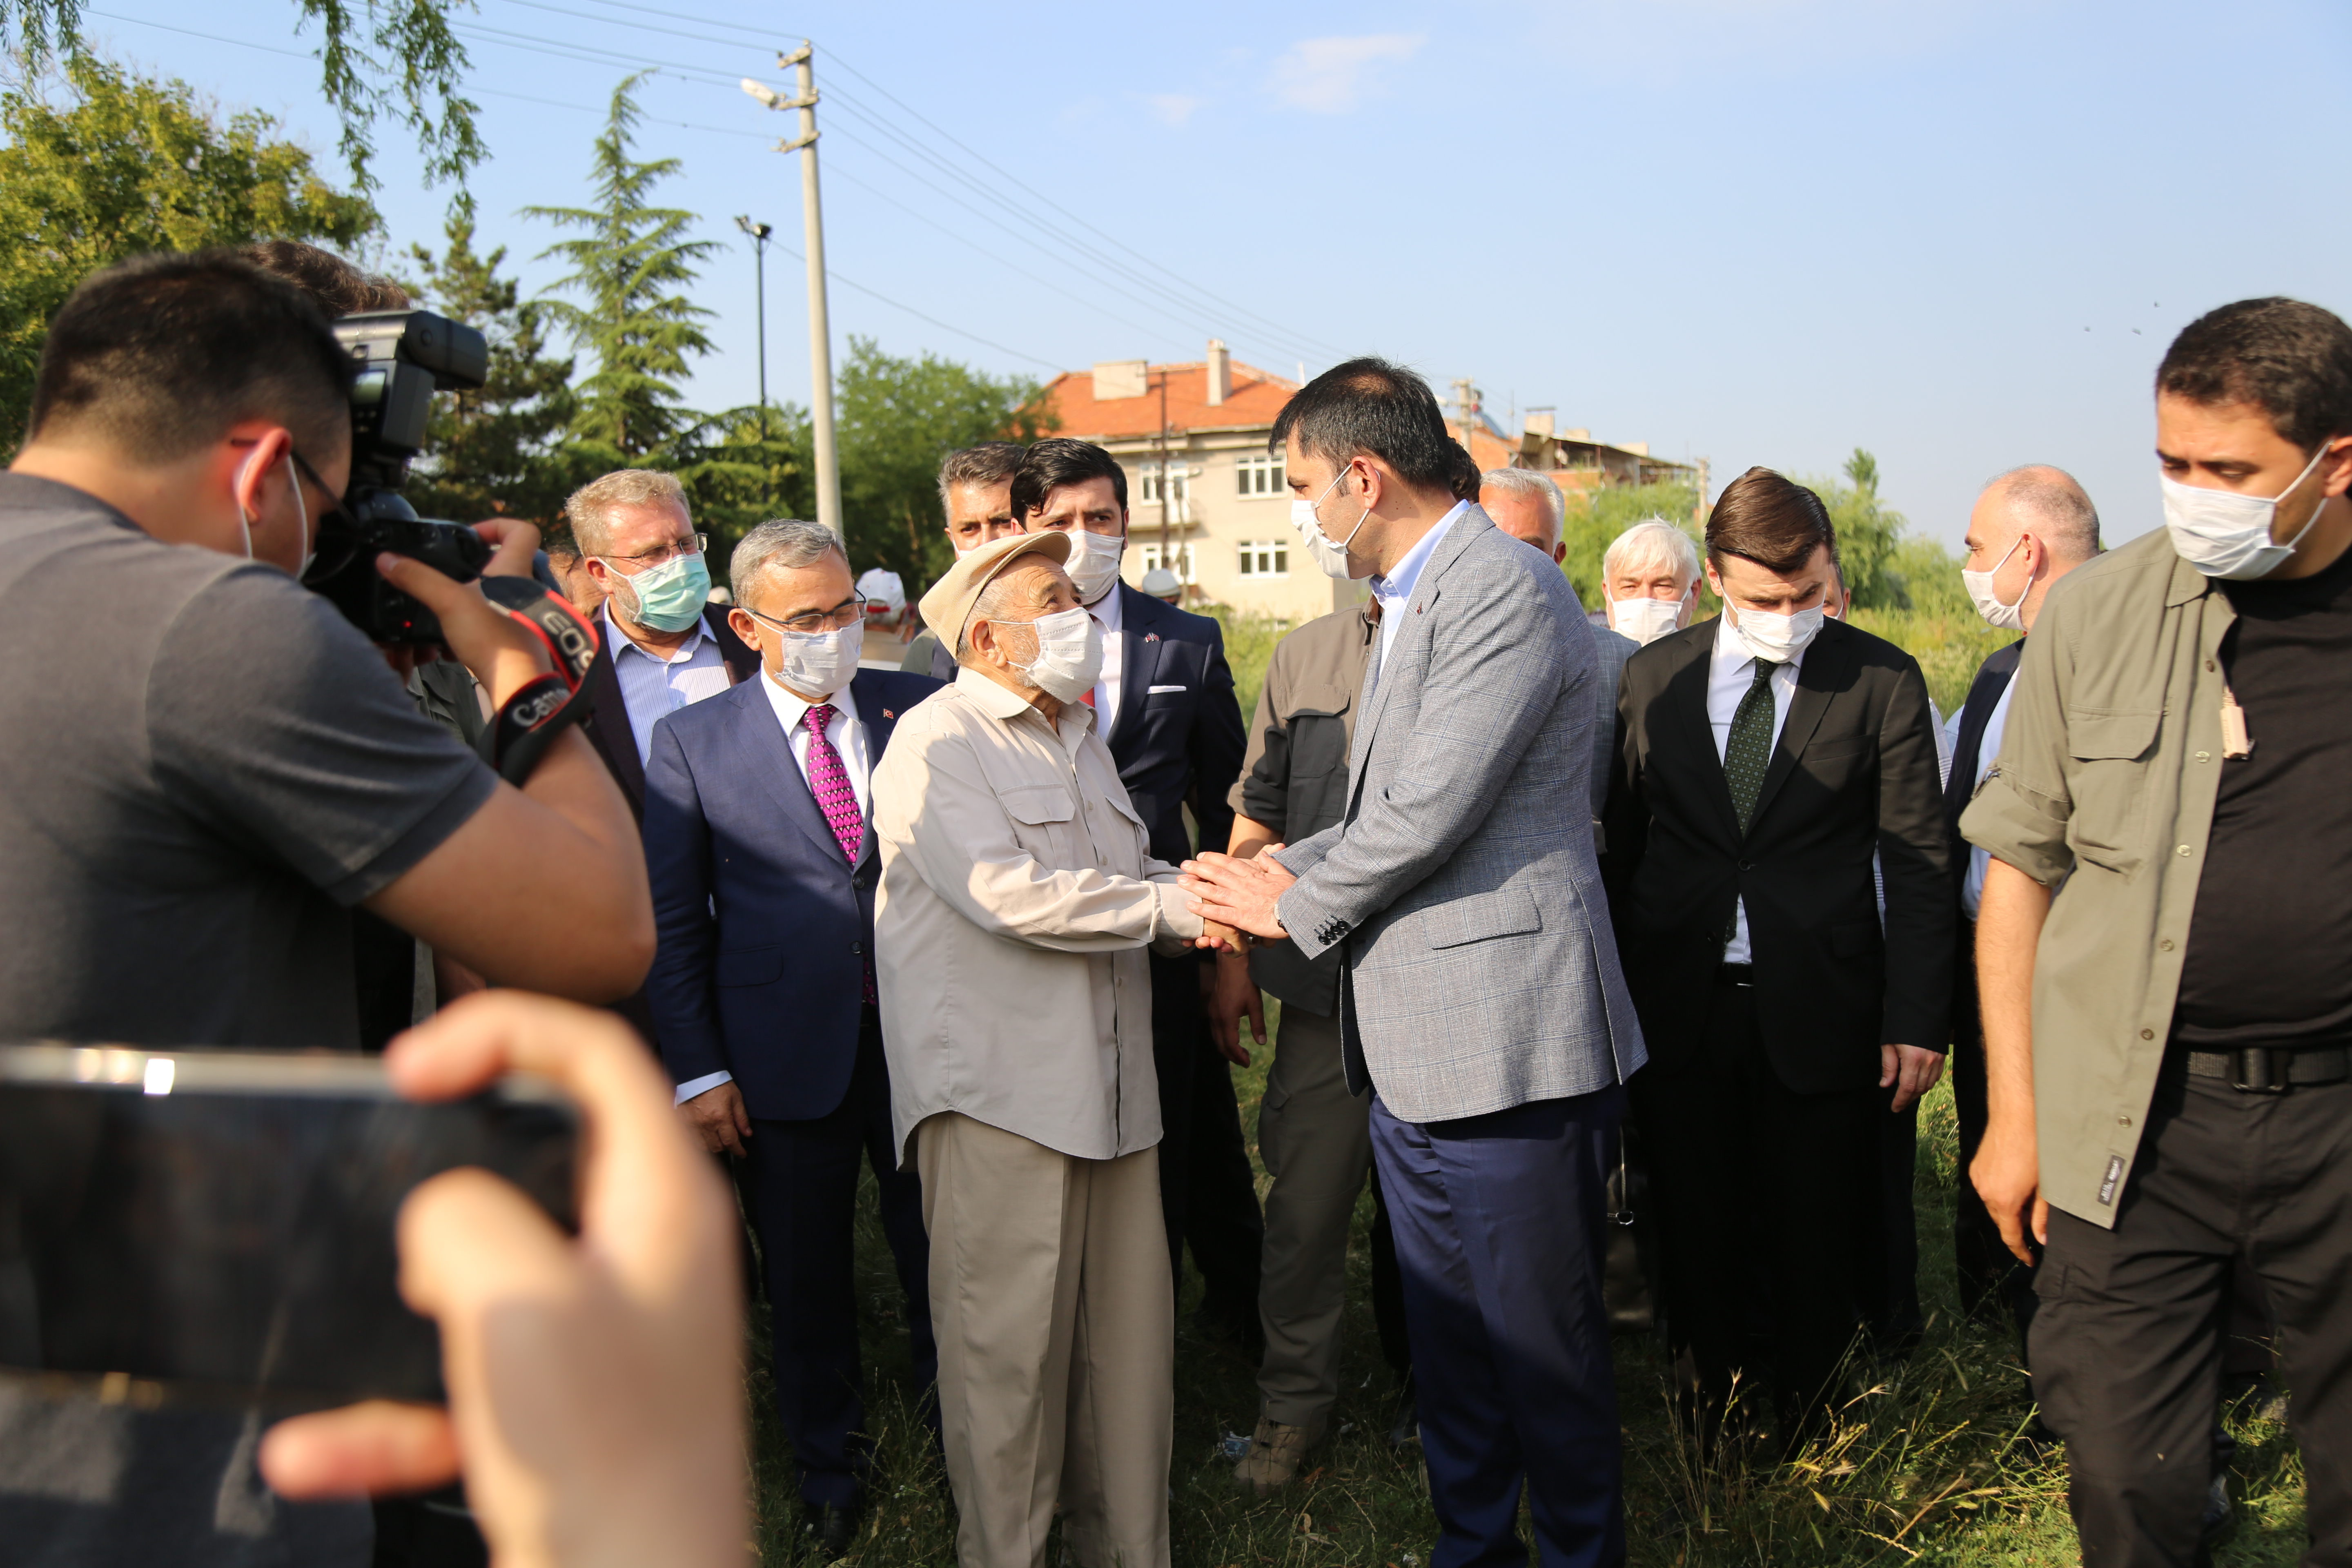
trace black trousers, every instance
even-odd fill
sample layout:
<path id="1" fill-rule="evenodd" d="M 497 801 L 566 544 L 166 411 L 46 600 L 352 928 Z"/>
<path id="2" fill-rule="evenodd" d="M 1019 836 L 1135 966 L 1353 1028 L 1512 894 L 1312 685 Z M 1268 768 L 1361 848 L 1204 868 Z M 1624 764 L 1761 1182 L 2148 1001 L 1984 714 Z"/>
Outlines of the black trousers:
<path id="1" fill-rule="evenodd" d="M 1925 1325 L 1917 1288 L 1918 1248 L 1915 1194 L 1918 1106 L 1916 1101 L 1899 1113 L 1889 1110 L 1894 1089 L 1878 1090 L 1880 1101 L 1873 1117 L 1875 1183 L 1866 1201 L 1862 1234 L 1856 1293 L 1862 1321 L 1882 1348 L 1901 1349 L 1916 1343 Z"/>
<path id="2" fill-rule="evenodd" d="M 2265 1288 L 2306 1485 L 2307 1568 L 2352 1563 L 2352 1083 L 2299 1088 L 2279 1095 L 2241 1093 L 2219 1079 L 2187 1077 L 2177 1059 L 2166 1067 L 2112 1230 L 2053 1209 L 2035 1287 L 2042 1301 L 2031 1331 L 2031 1371 L 2044 1422 L 2066 1441 L 2072 1508 L 2086 1568 L 2157 1568 L 2201 1563 L 2201 1521 L 2214 1466 L 2213 1414 L 2220 1395 L 2236 1269 L 2251 1269 Z"/>
<path id="3" fill-rule="evenodd" d="M 1988 1076 L 1980 1019 L 1977 1006 L 1972 922 L 1959 945 L 1953 985 L 1960 999 L 1948 1062 L 1958 1121 L 1959 1178 L 1956 1191 L 1952 1237 L 1958 1289 L 1963 1310 L 1979 1321 L 1995 1322 L 2005 1316 L 2015 1323 L 2021 1346 L 2024 1346 L 2036 1305 L 2032 1270 L 2011 1253 L 1968 1174 L 1989 1125 Z"/>
<path id="4" fill-rule="evenodd" d="M 806 1503 L 847 1508 L 858 1501 L 871 1452 L 864 1404 L 854 1256 L 856 1200 L 860 1163 L 871 1163 L 877 1181 L 881 1223 L 899 1276 L 918 1391 L 928 1391 L 938 1373 L 928 1289 L 928 1247 L 917 1173 L 898 1168 L 887 1068 L 877 1021 L 867 1009 L 852 1079 L 842 1103 L 827 1116 L 807 1121 L 757 1120 L 741 1166 L 740 1190 L 760 1243 L 772 1315 L 776 1406 L 781 1424 L 792 1443 L 801 1497 Z"/>
<path id="5" fill-rule="evenodd" d="M 1670 1068 L 1652 1062 L 1628 1086 L 1650 1163 L 1654 1204 L 1661 1219 L 1670 1344 L 1692 1363 L 1705 1416 L 1719 1414 L 1738 1378 L 1741 1399 L 1753 1405 L 1753 1373 L 1767 1370 L 1785 1421 L 1807 1421 L 1822 1405 L 1855 1330 L 1861 1229 L 1867 1202 L 1874 1202 L 1876 1141 L 1884 1092 L 1874 1087 L 1807 1095 L 1787 1089 L 1765 1055 L 1752 989 L 1718 982 L 1696 1051 Z M 1751 1356 L 1750 1327 L 1761 1320 L 1770 1346 L 1765 1368 Z M 1769 1302 L 1755 1300 L 1760 1278 Z"/>
<path id="6" fill-rule="evenodd" d="M 1181 1286 L 1183 1249 L 1188 1242 L 1205 1284 L 1203 1309 L 1213 1316 L 1244 1325 L 1255 1325 L 1264 1236 L 1262 1220 L 1228 1064 L 1213 1048 L 1200 997 L 1200 965 L 1192 956 L 1168 958 L 1154 953 L 1150 960 L 1153 990 L 1154 1065 L 1160 1091 L 1163 1135 L 1160 1149 L 1161 1198 L 1171 1260 L 1171 1278 Z"/>

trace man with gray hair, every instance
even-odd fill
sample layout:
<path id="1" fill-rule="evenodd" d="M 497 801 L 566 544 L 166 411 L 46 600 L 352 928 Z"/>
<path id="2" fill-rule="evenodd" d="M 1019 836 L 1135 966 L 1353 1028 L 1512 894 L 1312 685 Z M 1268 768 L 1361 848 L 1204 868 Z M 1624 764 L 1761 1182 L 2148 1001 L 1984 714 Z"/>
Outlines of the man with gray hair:
<path id="1" fill-rule="evenodd" d="M 1696 546 L 1688 532 L 1662 518 L 1654 517 L 1633 525 L 1613 540 L 1602 555 L 1601 569 L 1602 593 L 1611 628 L 1643 647 L 1689 625 L 1696 604 L 1701 570 Z"/>
<path id="2" fill-rule="evenodd" d="M 859 668 L 865 607 L 837 536 L 812 521 L 770 521 L 752 529 L 732 552 L 733 631 L 759 654 L 761 674 L 709 700 L 672 712 L 655 724 L 643 832 L 660 945 L 646 988 L 681 1114 L 709 1151 L 732 1157 L 761 1257 L 772 1316 L 777 1414 L 792 1446 L 809 1535 L 828 1562 L 848 1550 L 871 1455 L 862 1396 L 852 1237 L 861 1160 L 875 1170 L 882 1223 L 905 1290 L 917 1394 L 936 1374 L 919 1184 L 897 1156 L 873 952 L 878 858 L 871 821 L 871 779 L 899 720 L 939 688 L 925 676 Z"/>
<path id="3" fill-rule="evenodd" d="M 907 716 L 874 781 L 883 877 L 875 930 L 898 1150 L 919 1169 L 932 1255 L 931 1309 L 939 1343 L 939 1406 L 963 1568 L 1042 1563 L 1057 1506 L 1066 1510 L 1064 1546 L 1080 1568 L 1165 1568 L 1170 1560 L 1167 1488 L 1172 1443 L 1173 1289 L 1158 1183 L 1161 1127 L 1147 948 L 1180 954 L 1206 929 L 1175 885 L 1176 868 L 1158 859 L 1086 699 L 1101 670 L 1102 636 L 1064 569 L 1070 534 L 1042 529 L 968 552 L 920 602 L 925 621 L 962 663 L 954 684 Z"/>
<path id="4" fill-rule="evenodd" d="M 2101 551 L 2099 519 L 2091 500 L 2071 475 L 2049 465 L 2026 465 L 2000 473 L 1984 485 L 1969 516 L 1962 579 L 1979 614 L 1994 627 L 2021 634 L 1982 663 L 1961 709 L 1946 726 L 1952 759 L 1944 799 L 1956 866 L 1960 912 L 1949 1065 L 1959 1131 L 1959 1169 L 1968 1170 L 1983 1139 L 1989 1121 L 1987 1080 L 1974 960 L 1977 919 L 1990 857 L 1962 838 L 1958 824 L 1981 779 L 1999 757 L 2010 704 L 2011 687 L 2030 632 L 2053 584 Z M 1974 1186 L 1962 1181 L 1956 1196 L 1952 1233 L 1962 1306 L 1973 1316 L 2011 1316 L 2022 1335 L 2034 1306 L 2030 1272 L 2017 1265 Z"/>
<path id="5" fill-rule="evenodd" d="M 639 468 L 605 474 L 572 493 L 563 515 L 581 558 L 581 572 L 604 599 L 595 616 L 603 649 L 585 679 L 589 707 L 583 728 L 639 816 L 643 817 L 646 772 L 655 726 L 667 713 L 726 690 L 758 668 L 759 658 L 728 626 L 723 608 L 709 605 L 710 582 L 705 555 L 709 537 L 695 531 L 685 489 L 671 474 Z"/>

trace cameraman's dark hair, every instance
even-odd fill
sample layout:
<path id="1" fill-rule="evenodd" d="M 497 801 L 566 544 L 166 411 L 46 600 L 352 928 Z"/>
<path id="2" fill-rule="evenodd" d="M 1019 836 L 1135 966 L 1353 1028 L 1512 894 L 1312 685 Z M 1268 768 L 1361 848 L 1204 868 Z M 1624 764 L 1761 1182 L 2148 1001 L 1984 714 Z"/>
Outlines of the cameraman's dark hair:
<path id="1" fill-rule="evenodd" d="M 1277 416 L 1269 440 L 1269 450 L 1279 454 L 1295 435 L 1303 452 L 1340 466 L 1360 454 L 1379 458 L 1411 487 L 1447 490 L 1458 500 L 1475 500 L 1482 477 L 1465 445 L 1448 435 L 1440 405 L 1424 379 L 1413 371 L 1378 358 L 1366 356 L 1343 363 L 1314 378 L 1290 398 Z"/>
<path id="2" fill-rule="evenodd" d="M 347 449 L 351 433 L 350 394 L 354 370 L 316 305 L 301 292 L 224 248 L 192 254 L 138 257 L 95 273 L 78 287 L 50 323 L 31 400 L 28 440 L 88 430 L 117 449 L 159 463 L 175 460 L 219 439 L 233 424 L 263 418 L 286 426 L 315 461 Z"/>
<path id="3" fill-rule="evenodd" d="M 943 513 L 950 503 L 950 492 L 953 487 L 968 485 L 992 486 L 1008 482 L 1014 477 L 1025 450 L 1019 443 L 999 441 L 983 443 L 950 453 L 940 467 L 938 481 Z"/>
<path id="4" fill-rule="evenodd" d="M 1013 472 L 1011 495 L 1012 511 L 1016 522 L 1041 510 L 1053 489 L 1097 478 L 1110 479 L 1118 506 L 1124 510 L 1129 506 L 1125 471 L 1107 450 L 1091 443 L 1066 437 L 1049 437 L 1031 444 L 1022 455 Z"/>
<path id="5" fill-rule="evenodd" d="M 1710 560 L 1720 574 L 1726 556 L 1740 556 L 1779 574 L 1793 573 L 1807 564 L 1817 547 L 1827 546 L 1833 567 L 1839 563 L 1833 523 L 1816 492 L 1761 466 L 1751 468 L 1724 489 L 1706 521 L 1705 536 Z"/>
<path id="6" fill-rule="evenodd" d="M 2205 405 L 2243 402 L 2262 409 L 2280 436 L 2299 448 L 2311 449 L 2328 437 L 2352 432 L 2352 331 L 2334 312 L 2282 296 L 2242 300 L 2216 309 L 2189 324 L 2175 338 L 2157 373 L 2157 390 Z"/>
<path id="7" fill-rule="evenodd" d="M 299 241 L 280 239 L 257 242 L 237 247 L 237 254 L 260 269 L 292 285 L 310 299 L 330 320 L 358 312 L 406 310 L 414 303 L 404 288 L 391 279 L 366 272 L 340 256 Z"/>

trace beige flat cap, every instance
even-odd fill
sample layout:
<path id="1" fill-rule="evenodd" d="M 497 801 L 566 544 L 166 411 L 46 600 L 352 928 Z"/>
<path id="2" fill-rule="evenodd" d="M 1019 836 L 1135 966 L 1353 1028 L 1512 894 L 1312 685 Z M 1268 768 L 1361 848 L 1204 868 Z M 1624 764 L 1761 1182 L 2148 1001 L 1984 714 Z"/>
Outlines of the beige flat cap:
<path id="1" fill-rule="evenodd" d="M 919 610 L 925 623 L 952 656 L 960 637 L 983 587 L 1019 557 L 1032 553 L 1043 554 L 1057 564 L 1066 563 L 1071 544 L 1066 531 L 1048 530 L 998 540 L 960 556 L 954 566 L 921 597 Z"/>

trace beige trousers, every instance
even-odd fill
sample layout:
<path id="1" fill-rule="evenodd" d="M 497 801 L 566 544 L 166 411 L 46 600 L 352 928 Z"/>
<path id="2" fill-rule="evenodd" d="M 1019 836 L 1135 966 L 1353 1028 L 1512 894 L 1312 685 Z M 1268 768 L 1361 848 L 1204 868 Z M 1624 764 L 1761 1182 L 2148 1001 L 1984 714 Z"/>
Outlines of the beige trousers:
<path id="1" fill-rule="evenodd" d="M 1166 1568 L 1171 1559 L 1167 1495 L 1172 1444 L 1173 1300 L 1154 1148 L 1107 1162 L 1071 1157 L 952 1111 L 927 1119 L 916 1131 L 916 1152 L 930 1245 L 929 1295 L 939 1352 L 939 1400 L 948 1474 L 961 1517 L 957 1554 L 962 1568 L 1042 1568 L 1055 1508 L 1066 1510 L 1064 1542 L 1078 1568 Z"/>
<path id="2" fill-rule="evenodd" d="M 1346 1085 L 1339 1020 L 1285 1006 L 1259 1117 L 1258 1150 L 1272 1180 L 1265 1200 L 1260 1310 L 1267 1346 L 1258 1379 L 1263 1416 L 1287 1425 L 1318 1428 L 1326 1426 L 1337 1399 L 1349 1227 L 1370 1167 L 1369 1095 L 1350 1095 Z"/>

